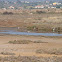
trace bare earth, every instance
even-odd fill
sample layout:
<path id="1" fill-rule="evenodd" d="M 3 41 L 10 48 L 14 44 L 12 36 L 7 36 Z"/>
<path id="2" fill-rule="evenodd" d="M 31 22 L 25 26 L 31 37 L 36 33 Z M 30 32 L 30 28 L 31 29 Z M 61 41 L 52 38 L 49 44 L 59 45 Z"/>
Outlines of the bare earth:
<path id="1" fill-rule="evenodd" d="M 20 35 L 22 36 L 18 35 L 0 35 L 0 53 L 2 52 L 6 52 L 15 53 L 16 56 L 20 55 L 23 56 L 35 56 L 39 57 L 37 56 L 41 57 L 39 56 L 48 57 L 55 56 L 62 57 L 62 55 L 48 54 L 44 53 L 46 54 L 37 54 L 36 51 L 38 49 L 45 49 L 43 50 L 51 49 L 55 49 L 53 48 L 58 49 L 60 48 L 61 50 L 62 46 L 62 37 L 57 37 L 53 38 L 55 37 L 51 37 L 37 36 L 24 36 Z M 7 42 L 12 41 L 14 40 L 26 40 L 37 41 L 48 42 L 46 43 L 37 43 L 23 44 L 10 44 Z M 7 55 L 0 54 L 0 57 L 1 56 L 6 57 L 4 56 L 9 56 Z"/>

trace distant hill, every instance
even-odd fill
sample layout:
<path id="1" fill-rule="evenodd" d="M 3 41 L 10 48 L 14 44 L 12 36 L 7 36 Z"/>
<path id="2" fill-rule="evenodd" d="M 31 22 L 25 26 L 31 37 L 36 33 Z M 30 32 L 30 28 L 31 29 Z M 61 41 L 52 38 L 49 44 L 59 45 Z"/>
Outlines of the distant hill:
<path id="1" fill-rule="evenodd" d="M 33 2 L 42 1 L 62 1 L 62 0 L 20 0 L 21 1 L 28 1 L 32 2 L 33 1 Z M 0 0 L 1 1 L 18 1 L 16 0 Z"/>

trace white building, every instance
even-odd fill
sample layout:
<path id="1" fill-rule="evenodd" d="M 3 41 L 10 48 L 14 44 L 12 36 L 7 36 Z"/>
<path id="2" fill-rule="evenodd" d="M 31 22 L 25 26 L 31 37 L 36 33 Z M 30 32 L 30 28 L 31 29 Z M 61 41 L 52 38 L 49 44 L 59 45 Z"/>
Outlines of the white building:
<path id="1" fill-rule="evenodd" d="M 44 6 L 42 5 L 38 5 L 34 7 L 39 9 L 40 8 L 44 8 Z"/>
<path id="2" fill-rule="evenodd" d="M 12 6 L 10 6 L 9 9 L 14 9 L 14 7 Z"/>

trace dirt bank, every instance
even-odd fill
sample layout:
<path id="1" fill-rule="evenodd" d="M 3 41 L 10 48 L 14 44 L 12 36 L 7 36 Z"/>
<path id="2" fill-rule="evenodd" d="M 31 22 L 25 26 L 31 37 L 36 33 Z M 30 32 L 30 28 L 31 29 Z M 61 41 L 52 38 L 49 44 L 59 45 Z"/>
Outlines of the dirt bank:
<path id="1" fill-rule="evenodd" d="M 57 38 L 52 37 L 54 38 L 49 37 L 37 36 L 27 36 L 13 35 L 1 35 L 0 38 L 0 53 L 3 52 L 8 52 L 15 53 L 16 56 L 20 55 L 23 56 L 35 56 L 33 55 L 38 56 L 62 56 L 62 55 L 48 54 L 44 53 L 46 54 L 38 54 L 37 55 L 36 50 L 41 49 L 47 50 L 48 49 L 62 49 L 62 37 L 59 38 L 55 37 Z M 13 40 L 26 40 L 37 41 L 41 41 L 41 43 L 37 43 L 23 44 L 11 44 L 7 42 L 11 41 L 15 41 Z M 0 56 L 5 56 L 7 55 L 0 54 Z M 45 43 L 44 44 L 44 42 L 45 42 Z"/>

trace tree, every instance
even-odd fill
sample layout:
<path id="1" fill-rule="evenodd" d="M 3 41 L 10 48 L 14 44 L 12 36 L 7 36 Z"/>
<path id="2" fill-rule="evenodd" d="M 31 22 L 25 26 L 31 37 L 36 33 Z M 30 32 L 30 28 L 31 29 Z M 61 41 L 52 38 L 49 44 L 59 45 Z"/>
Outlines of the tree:
<path id="1" fill-rule="evenodd" d="M 17 0 L 17 3 L 21 3 L 21 1 L 19 0 Z"/>

